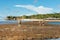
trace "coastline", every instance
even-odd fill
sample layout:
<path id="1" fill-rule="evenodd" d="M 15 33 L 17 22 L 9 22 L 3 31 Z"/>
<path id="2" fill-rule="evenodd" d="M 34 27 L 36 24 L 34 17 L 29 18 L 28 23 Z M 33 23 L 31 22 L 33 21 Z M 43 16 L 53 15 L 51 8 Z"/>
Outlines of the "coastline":
<path id="1" fill-rule="evenodd" d="M 46 20 L 44 21 L 53 22 L 60 22 L 60 20 Z"/>
<path id="2" fill-rule="evenodd" d="M 51 19 L 19 19 L 21 20 L 25 21 L 23 20 L 28 21 L 41 21 L 52 22 L 56 22 L 54 21 L 59 22 L 60 22 L 60 20 L 56 20 L 55 18 L 55 20 Z"/>

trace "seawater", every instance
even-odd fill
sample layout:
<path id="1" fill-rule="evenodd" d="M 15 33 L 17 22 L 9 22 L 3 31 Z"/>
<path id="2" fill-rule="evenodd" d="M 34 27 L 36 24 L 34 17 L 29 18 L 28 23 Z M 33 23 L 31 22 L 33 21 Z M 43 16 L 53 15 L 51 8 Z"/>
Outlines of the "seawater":
<path id="1" fill-rule="evenodd" d="M 15 20 L 0 20 L 0 24 L 14 24 L 18 22 Z"/>
<path id="2" fill-rule="evenodd" d="M 60 38 L 56 39 L 45 39 L 48 40 L 60 40 Z"/>
<path id="3" fill-rule="evenodd" d="M 60 38 L 56 39 L 45 39 L 35 38 L 32 40 L 60 40 Z"/>
<path id="4" fill-rule="evenodd" d="M 60 25 L 60 22 L 48 22 L 48 24 L 56 25 Z"/>
<path id="5" fill-rule="evenodd" d="M 0 24 L 17 24 L 19 22 L 16 20 L 0 20 Z M 21 22 L 27 22 L 29 20 L 21 20 Z"/>

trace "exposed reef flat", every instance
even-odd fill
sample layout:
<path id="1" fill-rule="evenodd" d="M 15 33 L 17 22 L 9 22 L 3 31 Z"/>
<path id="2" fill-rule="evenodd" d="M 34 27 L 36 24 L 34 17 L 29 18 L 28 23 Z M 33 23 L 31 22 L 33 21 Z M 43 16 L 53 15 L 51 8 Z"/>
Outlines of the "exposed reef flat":
<path id="1" fill-rule="evenodd" d="M 50 25 L 46 25 L 48 24 L 42 25 L 45 23 L 39 22 L 35 21 L 37 22 L 24 22 L 20 24 L 22 25 L 18 26 L 18 24 L 1 24 L 0 27 L 0 40 L 28 40 L 26 39 L 31 40 L 36 38 L 36 39 L 37 40 L 37 38 L 39 38 L 42 40 L 44 39 L 53 38 L 60 38 L 60 26 Z M 42 23 L 42 24 L 41 25 L 41 23 Z"/>

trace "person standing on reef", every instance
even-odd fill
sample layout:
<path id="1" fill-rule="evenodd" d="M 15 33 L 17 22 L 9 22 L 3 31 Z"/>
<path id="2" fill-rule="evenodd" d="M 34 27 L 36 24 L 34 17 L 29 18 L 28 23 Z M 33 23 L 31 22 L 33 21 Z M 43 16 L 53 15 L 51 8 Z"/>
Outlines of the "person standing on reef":
<path id="1" fill-rule="evenodd" d="M 21 25 L 21 19 L 17 18 L 18 23 L 18 27 L 22 26 Z"/>
<path id="2" fill-rule="evenodd" d="M 19 23 L 21 26 L 21 19 Z"/>
<path id="3" fill-rule="evenodd" d="M 18 26 L 21 27 L 21 20 L 18 20 Z"/>

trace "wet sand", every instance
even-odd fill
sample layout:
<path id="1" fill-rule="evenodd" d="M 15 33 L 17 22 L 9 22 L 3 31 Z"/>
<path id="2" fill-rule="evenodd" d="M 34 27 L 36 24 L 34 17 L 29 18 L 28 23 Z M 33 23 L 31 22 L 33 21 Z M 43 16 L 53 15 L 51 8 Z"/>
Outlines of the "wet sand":
<path id="1" fill-rule="evenodd" d="M 41 21 L 40 23 L 38 22 L 24 22 L 26 23 L 21 23 L 21 25 L 19 27 L 18 24 L 4 24 L 0 25 L 0 40 L 31 40 L 36 38 L 40 38 L 41 40 L 49 38 L 60 38 L 60 26 L 58 26 L 52 25 L 54 26 L 50 25 L 41 25 Z"/>

